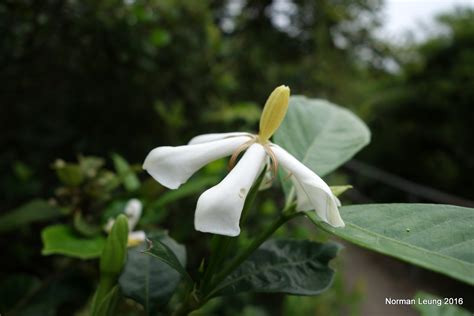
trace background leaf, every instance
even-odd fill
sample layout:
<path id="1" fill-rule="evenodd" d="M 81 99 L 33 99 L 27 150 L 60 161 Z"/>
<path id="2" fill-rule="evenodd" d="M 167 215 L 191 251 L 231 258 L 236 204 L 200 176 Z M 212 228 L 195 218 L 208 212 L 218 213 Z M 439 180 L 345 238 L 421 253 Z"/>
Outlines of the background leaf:
<path id="1" fill-rule="evenodd" d="M 133 191 L 137 190 L 140 186 L 140 182 L 134 170 L 133 171 L 128 162 L 121 156 L 117 154 L 112 154 L 112 159 L 116 170 L 125 188 L 129 191 Z"/>
<path id="2" fill-rule="evenodd" d="M 181 274 L 165 263 L 152 256 L 142 253 L 146 248 L 145 244 L 129 249 L 127 262 L 119 279 L 119 283 L 124 295 L 133 299 L 142 304 L 148 314 L 157 305 L 165 305 L 172 295 L 181 279 Z M 186 252 L 185 247 L 179 244 L 167 235 L 163 234 L 155 237 L 168 246 L 174 253 L 183 267 L 186 263 Z"/>
<path id="3" fill-rule="evenodd" d="M 98 257 L 101 255 L 103 247 L 105 243 L 105 238 L 101 236 L 98 236 L 90 238 L 85 238 L 77 234 L 73 229 L 66 225 L 55 225 L 44 228 L 41 234 L 43 245 L 42 254 L 47 255 L 58 254 L 83 259 L 90 259 Z"/>
<path id="4" fill-rule="evenodd" d="M 39 222 L 46 221 L 63 216 L 68 214 L 70 210 L 52 205 L 46 201 L 37 199 L 27 203 L 20 207 L 0 217 L 0 233 L 10 231 L 22 226 L 35 222 Z"/>
<path id="5" fill-rule="evenodd" d="M 421 292 L 417 292 L 414 298 L 417 303 L 412 307 L 420 312 L 420 316 L 472 316 L 472 314 L 466 310 L 458 306 L 454 305 L 444 305 L 444 300 L 441 298 L 431 294 L 425 292 L 419 291 Z M 440 300 L 443 304 L 439 306 L 435 304 L 418 304 L 418 299 L 424 300 L 422 299 L 431 300 Z"/>
<path id="6" fill-rule="evenodd" d="M 217 287 L 214 296 L 223 295 L 231 295 L 243 292 L 276 292 L 300 295 L 315 295 L 327 289 L 332 282 L 334 271 L 327 265 L 336 255 L 341 246 L 334 243 L 323 244 L 306 240 L 295 240 L 273 239 L 266 242 L 257 250 L 238 268 Z"/>
<path id="7" fill-rule="evenodd" d="M 352 189 L 354 187 L 351 185 L 341 185 L 337 186 L 330 186 L 330 188 L 333 194 L 337 197 L 341 195 L 348 190 Z"/>
<path id="8" fill-rule="evenodd" d="M 175 270 L 189 281 L 193 281 L 189 275 L 184 268 L 182 262 L 177 255 L 174 250 L 167 245 L 167 243 L 163 242 L 160 237 L 154 237 L 150 238 L 151 243 L 148 248 L 144 253 L 156 258 L 166 264 L 170 267 Z"/>
<path id="9" fill-rule="evenodd" d="M 302 96 L 295 96 L 290 98 L 290 103 L 286 117 L 274 137 L 274 142 L 281 146 L 321 177 L 334 170 L 348 160 L 362 148 L 370 142 L 370 132 L 367 127 L 358 117 L 348 110 L 324 100 L 307 98 Z M 281 179 L 287 193 L 291 181 L 283 181 L 287 174 L 282 174 Z"/>
<path id="10" fill-rule="evenodd" d="M 474 209 L 447 205 L 425 204 L 371 204 L 346 206 L 340 209 L 341 215 L 346 224 L 345 228 L 334 228 L 320 221 L 313 212 L 306 212 L 310 219 L 319 227 L 335 235 L 355 244 L 447 275 L 470 284 L 474 284 Z"/>

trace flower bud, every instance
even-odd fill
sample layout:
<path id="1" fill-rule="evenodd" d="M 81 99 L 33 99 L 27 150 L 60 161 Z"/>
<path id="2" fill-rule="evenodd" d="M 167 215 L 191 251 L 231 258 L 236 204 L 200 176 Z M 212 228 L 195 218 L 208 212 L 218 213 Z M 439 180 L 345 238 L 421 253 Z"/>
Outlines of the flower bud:
<path id="1" fill-rule="evenodd" d="M 118 277 L 122 269 L 126 259 L 127 250 L 128 232 L 128 221 L 126 215 L 119 215 L 115 221 L 108 237 L 101 256 L 100 263 L 100 267 L 101 273 Z"/>

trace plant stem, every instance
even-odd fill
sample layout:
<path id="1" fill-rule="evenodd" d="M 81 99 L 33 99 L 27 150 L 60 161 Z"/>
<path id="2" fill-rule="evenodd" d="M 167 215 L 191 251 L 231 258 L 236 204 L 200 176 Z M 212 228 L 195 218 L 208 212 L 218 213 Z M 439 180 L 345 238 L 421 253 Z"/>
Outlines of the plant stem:
<path id="1" fill-rule="evenodd" d="M 212 289 L 209 294 L 207 294 L 204 301 L 207 301 L 215 292 L 218 285 L 244 261 L 264 242 L 281 226 L 289 220 L 299 215 L 303 215 L 304 213 L 294 211 L 294 205 L 290 205 L 290 206 L 286 208 L 276 220 L 265 230 L 245 249 L 236 257 L 235 257 L 225 269 L 215 277 L 215 280 L 212 284 Z"/>
<path id="2" fill-rule="evenodd" d="M 213 237 L 212 243 L 214 247 L 212 247 L 209 263 L 206 269 L 202 280 L 200 286 L 200 292 L 205 292 L 207 289 L 216 268 L 222 261 L 227 254 L 227 250 L 231 241 L 231 237 L 215 235 Z"/>
<path id="3" fill-rule="evenodd" d="M 177 310 L 174 311 L 172 315 L 175 316 L 185 316 L 189 314 L 191 312 L 197 309 L 202 305 L 197 299 L 195 295 L 194 290 L 187 295 L 187 296 L 184 302 L 179 306 Z"/>
<path id="4" fill-rule="evenodd" d="M 227 257 L 228 251 L 232 247 L 235 242 L 235 238 L 228 237 L 226 236 L 214 235 L 212 243 L 214 246 L 211 251 L 209 262 L 207 266 L 202 280 L 200 286 L 200 293 L 206 293 L 214 275 L 214 272 L 217 266 Z M 242 226 L 246 219 L 249 213 L 249 211 L 253 205 L 259 190 L 261 184 L 265 176 L 266 170 L 266 166 L 261 172 L 254 183 L 247 196 L 243 208 L 241 215 L 240 224 Z"/>

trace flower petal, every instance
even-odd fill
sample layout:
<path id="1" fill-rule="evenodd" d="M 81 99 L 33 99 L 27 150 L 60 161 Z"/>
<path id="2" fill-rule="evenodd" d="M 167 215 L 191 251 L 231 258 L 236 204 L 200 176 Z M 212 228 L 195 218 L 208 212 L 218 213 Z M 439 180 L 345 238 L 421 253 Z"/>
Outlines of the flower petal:
<path id="1" fill-rule="evenodd" d="M 135 227 L 139 220 L 141 216 L 142 210 L 142 203 L 137 199 L 130 199 L 127 203 L 125 207 L 125 214 L 127 215 L 128 219 L 129 231 L 132 231 Z"/>
<path id="2" fill-rule="evenodd" d="M 217 185 L 209 189 L 202 194 L 198 200 L 195 215 L 195 228 L 199 231 L 229 236 L 236 236 L 240 234 L 239 221 L 246 197 L 251 187 L 258 175 L 266 155 L 265 151 L 260 144 L 253 144 L 227 176 Z"/>
<path id="3" fill-rule="evenodd" d="M 146 240 L 146 235 L 144 231 L 133 231 L 135 232 L 130 232 L 128 236 L 128 240 L 127 245 L 128 247 L 132 247 L 136 246 L 140 244 Z"/>
<path id="4" fill-rule="evenodd" d="M 295 188 L 297 195 L 297 210 L 304 211 L 314 209 L 322 220 L 335 227 L 342 227 L 345 225 L 339 213 L 337 200 L 327 184 L 317 175 L 311 170 L 286 151 L 277 145 L 272 144 L 271 148 L 276 156 L 278 161 L 281 166 L 289 171 L 294 177 Z"/>
<path id="5" fill-rule="evenodd" d="M 191 175 L 208 163 L 217 159 L 230 155 L 241 145 L 250 139 L 245 136 L 238 136 L 206 143 L 173 147 L 168 146 L 155 148 L 149 153 L 144 162 L 143 167 L 153 178 L 164 186 L 171 189 L 175 189 L 188 180 Z"/>
<path id="6" fill-rule="evenodd" d="M 231 137 L 242 136 L 247 136 L 251 137 L 253 135 L 252 134 L 244 132 L 231 132 L 227 133 L 211 133 L 207 134 L 199 135 L 193 138 L 189 141 L 188 145 L 191 145 L 203 143 L 219 140 L 224 139 Z"/>

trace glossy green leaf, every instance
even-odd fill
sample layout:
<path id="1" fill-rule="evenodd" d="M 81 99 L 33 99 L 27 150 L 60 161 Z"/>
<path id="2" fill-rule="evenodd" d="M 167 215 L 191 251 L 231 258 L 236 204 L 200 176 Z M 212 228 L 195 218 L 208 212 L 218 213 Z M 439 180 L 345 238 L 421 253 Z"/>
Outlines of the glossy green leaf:
<path id="1" fill-rule="evenodd" d="M 0 233 L 17 229 L 19 227 L 35 222 L 43 222 L 67 215 L 70 211 L 68 209 L 59 207 L 51 204 L 43 200 L 34 200 L 22 206 L 9 212 L 4 215 L 0 216 Z"/>
<path id="2" fill-rule="evenodd" d="M 133 171 L 128 162 L 121 156 L 117 154 L 113 154 L 112 159 L 116 170 L 125 188 L 129 191 L 133 191 L 137 190 L 140 186 L 140 182 L 134 170 Z"/>
<path id="3" fill-rule="evenodd" d="M 472 316 L 472 313 L 469 312 L 461 307 L 451 303 L 445 304 L 446 303 L 444 299 L 428 293 L 420 291 L 416 293 L 415 298 L 415 303 L 412 307 L 417 310 L 420 314 L 420 316 Z M 463 301 L 461 305 L 467 303 Z"/>
<path id="4" fill-rule="evenodd" d="M 124 295 L 133 299 L 143 305 L 148 315 L 157 305 L 161 306 L 165 305 L 171 297 L 181 279 L 181 274 L 165 263 L 152 256 L 142 253 L 148 246 L 144 244 L 129 249 L 127 262 L 119 279 L 119 283 L 122 289 Z M 186 265 L 186 254 L 185 247 L 181 245 L 165 234 L 162 234 L 155 237 L 172 250 L 182 266 Z"/>
<path id="5" fill-rule="evenodd" d="M 345 228 L 334 228 L 320 221 L 313 212 L 307 212 L 310 219 L 319 227 L 341 238 L 358 245 L 447 275 L 470 284 L 474 284 L 474 209 L 447 205 L 427 204 L 371 204 L 347 206 L 340 209 L 341 215 L 346 224 Z"/>
<path id="6" fill-rule="evenodd" d="M 295 96 L 290 98 L 290 103 L 286 117 L 274 137 L 274 142 L 278 144 L 315 172 L 321 177 L 334 170 L 355 155 L 358 151 L 370 142 L 370 133 L 367 127 L 358 117 L 348 110 L 324 100 L 307 98 L 302 96 Z M 287 193 L 292 181 L 284 181 L 287 175 L 282 172 L 281 179 Z"/>
<path id="7" fill-rule="evenodd" d="M 334 243 L 323 244 L 306 240 L 284 240 L 274 239 L 266 242 L 245 261 L 214 290 L 212 296 L 231 295 L 243 292 L 275 292 L 300 295 L 316 295 L 327 289 L 331 284 L 335 272 L 327 265 L 337 254 L 340 246 Z"/>
<path id="8" fill-rule="evenodd" d="M 101 236 L 98 236 L 90 238 L 85 238 L 76 233 L 72 228 L 66 225 L 52 225 L 54 226 L 49 226 L 42 230 L 41 235 L 43 243 L 42 255 L 49 255 L 56 254 L 83 259 L 90 259 L 98 257 L 101 255 L 103 247 L 105 243 L 105 238 Z"/>
<path id="9" fill-rule="evenodd" d="M 192 279 L 186 271 L 181 262 L 173 250 L 165 243 L 161 241 L 159 237 L 152 238 L 151 238 L 147 249 L 144 253 L 152 256 L 163 262 L 175 270 L 183 277 L 187 280 L 186 281 L 192 282 Z"/>

